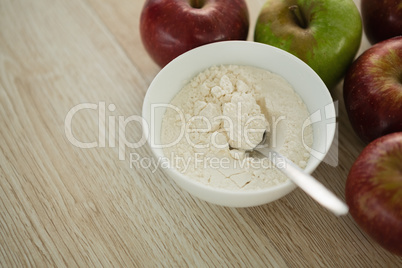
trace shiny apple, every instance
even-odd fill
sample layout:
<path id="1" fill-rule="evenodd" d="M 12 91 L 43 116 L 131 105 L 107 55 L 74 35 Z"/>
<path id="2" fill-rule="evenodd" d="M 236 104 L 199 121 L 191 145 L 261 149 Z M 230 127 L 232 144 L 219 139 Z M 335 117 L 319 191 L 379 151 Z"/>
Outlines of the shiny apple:
<path id="1" fill-rule="evenodd" d="M 365 142 L 369 142 L 379 137 L 389 133 L 402 131 L 402 36 L 389 39 L 376 44 L 364 52 L 352 65 L 349 69 L 344 79 L 343 94 L 346 110 L 351 124 L 357 135 Z"/>
<path id="2" fill-rule="evenodd" d="M 361 9 L 364 28 L 365 33 L 370 43 L 374 44 L 387 39 L 397 36 L 402 35 L 402 0 L 361 0 Z"/>
<path id="3" fill-rule="evenodd" d="M 348 175 L 345 193 L 346 201 L 349 207 L 349 211 L 356 222 L 364 231 L 382 246 L 388 250 L 394 253 L 402 256 L 402 152 L 402 132 L 397 132 L 380 137 L 365 147 L 352 166 Z"/>
<path id="4" fill-rule="evenodd" d="M 140 19 L 140 32 L 142 41 L 147 51 L 152 58 L 161 68 L 173 59 L 183 53 L 193 48 L 206 44 L 219 41 L 232 40 L 246 40 L 248 35 L 249 25 L 249 15 L 247 6 L 244 0 L 147 0 L 144 5 Z"/>
<path id="5" fill-rule="evenodd" d="M 343 77 L 345 72 L 354 59 L 361 43 L 362 29 L 361 16 L 353 0 L 267 0 L 261 10 L 257 20 L 254 36 L 255 41 L 268 44 L 290 52 L 304 61 L 316 72 L 330 89 L 336 85 Z"/>

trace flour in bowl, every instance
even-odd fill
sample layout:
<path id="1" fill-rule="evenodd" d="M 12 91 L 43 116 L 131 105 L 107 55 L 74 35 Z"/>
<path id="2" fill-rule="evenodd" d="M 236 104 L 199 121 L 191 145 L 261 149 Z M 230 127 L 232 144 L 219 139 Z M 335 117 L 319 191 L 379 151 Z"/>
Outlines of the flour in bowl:
<path id="1" fill-rule="evenodd" d="M 313 138 L 312 129 L 309 120 L 309 113 L 303 101 L 288 82 L 280 76 L 259 68 L 248 66 L 228 65 L 210 67 L 193 78 L 173 99 L 163 118 L 162 125 L 161 141 L 165 146 L 163 150 L 172 167 L 194 180 L 213 187 L 246 191 L 266 188 L 282 183 L 287 180 L 286 176 L 273 166 L 269 159 L 258 159 L 250 157 L 246 151 L 259 144 L 265 130 L 269 138 L 269 142 L 273 148 L 301 167 L 305 167 L 310 156 L 308 149 L 312 146 Z"/>

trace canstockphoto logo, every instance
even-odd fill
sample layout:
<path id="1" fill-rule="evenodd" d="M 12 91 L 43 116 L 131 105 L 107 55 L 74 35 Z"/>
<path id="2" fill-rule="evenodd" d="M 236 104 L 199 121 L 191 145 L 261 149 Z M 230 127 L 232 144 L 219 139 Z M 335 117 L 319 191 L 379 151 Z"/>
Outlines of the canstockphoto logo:
<path id="1" fill-rule="evenodd" d="M 117 110 L 116 105 L 112 104 L 106 105 L 106 101 L 98 103 L 81 103 L 71 108 L 66 115 L 65 120 L 65 134 L 70 143 L 75 146 L 83 149 L 96 148 L 118 148 L 118 156 L 119 160 L 125 160 L 127 148 L 136 149 L 144 146 L 148 139 L 152 146 L 166 147 L 175 145 L 176 140 L 165 145 L 157 144 L 155 140 L 154 118 L 151 117 L 151 122 L 147 122 L 144 118 L 138 115 L 125 116 L 121 115 L 111 115 Z M 304 122 L 302 129 L 302 141 L 305 148 L 310 152 L 311 156 L 321 159 L 326 155 L 324 162 L 333 166 L 338 166 L 338 146 L 337 124 L 336 120 L 338 112 L 338 102 L 331 103 L 320 109 L 312 113 Z M 96 140 L 89 141 L 83 141 L 73 135 L 73 123 L 80 113 L 89 113 L 96 113 L 97 119 L 97 127 L 88 131 L 99 134 Z M 151 109 L 172 109 L 176 111 L 178 116 L 182 122 L 181 126 L 182 130 L 181 136 L 189 140 L 188 135 L 195 130 L 187 131 L 186 125 L 193 124 L 195 120 L 200 120 L 213 126 L 215 118 L 200 117 L 186 118 L 185 113 L 178 108 L 169 104 L 154 104 Z M 304 142 L 304 130 L 312 124 L 314 132 L 313 136 L 324 136 L 324 138 L 314 140 L 313 147 Z M 268 126 L 270 135 L 274 137 L 272 140 L 274 146 L 278 135 L 276 127 L 282 120 L 287 120 L 285 116 L 271 119 L 272 125 Z M 130 154 L 130 160 L 141 162 L 143 166 L 148 166 L 143 163 L 151 163 L 151 160 L 143 161 L 136 152 L 132 158 Z M 260 132 L 262 129 L 247 129 L 243 135 L 250 133 Z M 237 124 L 230 122 L 231 118 L 223 118 L 219 118 L 233 124 L 227 124 L 231 127 Z M 148 133 L 151 137 L 146 137 L 143 130 L 145 128 L 149 129 Z M 158 163 L 167 163 L 159 160 L 156 162 L 152 162 L 154 167 Z M 332 138 L 335 131 L 333 146 L 330 147 Z M 201 131 L 205 131 L 205 127 L 201 127 Z M 228 133 L 235 132 L 232 128 Z M 129 125 L 135 125 L 135 127 L 129 128 Z M 150 112 L 154 116 L 158 113 Z M 256 116 L 255 120 L 262 120 Z M 320 127 L 314 127 L 316 123 Z"/>

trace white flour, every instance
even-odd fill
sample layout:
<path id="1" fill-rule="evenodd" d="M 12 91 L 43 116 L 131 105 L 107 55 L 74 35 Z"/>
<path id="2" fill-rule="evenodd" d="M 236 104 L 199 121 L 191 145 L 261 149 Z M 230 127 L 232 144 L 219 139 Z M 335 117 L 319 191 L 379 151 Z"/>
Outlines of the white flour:
<path id="1" fill-rule="evenodd" d="M 308 120 L 309 114 L 305 104 L 288 83 L 281 77 L 267 71 L 248 66 L 231 65 L 211 67 L 193 78 L 175 97 L 170 104 L 176 108 L 168 108 L 163 118 L 161 139 L 163 144 L 169 144 L 164 150 L 165 155 L 169 158 L 172 166 L 196 181 L 215 187 L 224 188 L 232 190 L 253 190 L 273 186 L 288 180 L 268 159 L 258 159 L 249 157 L 245 150 L 255 147 L 262 139 L 262 133 L 266 130 L 272 147 L 303 168 L 305 167 L 310 155 L 304 144 L 309 148 L 312 144 L 313 137 L 311 127 Z M 303 129 L 306 121 L 308 126 Z"/>

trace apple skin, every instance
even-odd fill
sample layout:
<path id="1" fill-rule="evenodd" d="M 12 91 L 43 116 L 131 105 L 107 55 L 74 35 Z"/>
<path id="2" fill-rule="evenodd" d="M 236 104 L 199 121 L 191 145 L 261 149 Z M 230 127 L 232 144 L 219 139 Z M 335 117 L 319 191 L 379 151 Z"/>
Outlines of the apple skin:
<path id="1" fill-rule="evenodd" d="M 380 137 L 369 144 L 365 147 L 352 166 L 348 175 L 345 188 L 345 192 L 346 202 L 349 207 L 349 211 L 356 222 L 365 232 L 383 247 L 393 253 L 402 256 L 402 147 L 402 132 L 397 132 Z"/>
<path id="2" fill-rule="evenodd" d="M 249 27 L 249 15 L 247 6 L 245 0 L 147 0 L 141 13 L 140 22 L 140 32 L 143 43 L 148 53 L 152 58 L 161 68 L 173 59 L 183 53 L 196 47 L 213 42 L 229 40 L 246 40 L 248 35 Z"/>
<path id="3" fill-rule="evenodd" d="M 387 39 L 397 36 L 402 35 L 402 2 L 399 0 L 361 0 L 361 11 L 365 33 L 367 38 L 371 44 L 374 44 Z"/>
<path id="4" fill-rule="evenodd" d="M 356 133 L 363 141 L 367 143 L 379 137 L 389 133 L 402 131 L 402 36 L 389 39 L 376 44 L 359 56 L 349 69 L 344 79 L 343 94 L 346 110 L 351 124 Z"/>
<path id="5" fill-rule="evenodd" d="M 333 88 L 343 77 L 347 69 L 355 57 L 360 46 L 362 34 L 362 24 L 360 14 L 353 0 L 267 0 L 261 10 L 257 20 L 254 36 L 255 41 L 271 45 L 280 48 L 289 52 L 301 59 L 311 67 L 321 78 L 325 83 L 329 89 Z M 288 8 L 293 5 L 297 5 L 304 17 L 308 27 L 303 27 Z"/>

